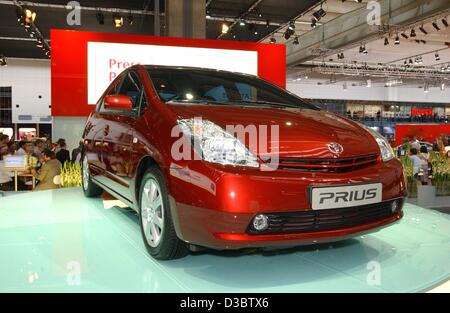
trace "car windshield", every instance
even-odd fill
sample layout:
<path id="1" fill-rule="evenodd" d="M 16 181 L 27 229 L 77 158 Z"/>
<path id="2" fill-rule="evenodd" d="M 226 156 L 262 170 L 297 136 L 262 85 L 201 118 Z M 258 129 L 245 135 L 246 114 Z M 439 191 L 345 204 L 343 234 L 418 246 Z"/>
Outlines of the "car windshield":
<path id="1" fill-rule="evenodd" d="M 317 109 L 316 107 L 289 93 L 256 77 L 212 70 L 177 68 L 153 68 L 148 70 L 150 78 L 161 100 L 168 103 L 206 105 L 233 105 L 271 107 L 291 107 L 309 109 Z"/>

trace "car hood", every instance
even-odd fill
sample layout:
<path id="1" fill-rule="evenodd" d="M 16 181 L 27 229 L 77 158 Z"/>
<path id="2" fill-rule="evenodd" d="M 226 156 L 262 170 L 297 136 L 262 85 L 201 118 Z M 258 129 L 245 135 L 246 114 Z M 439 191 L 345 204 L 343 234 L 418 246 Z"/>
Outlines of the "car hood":
<path id="1" fill-rule="evenodd" d="M 277 153 L 281 156 L 312 158 L 341 158 L 379 154 L 379 148 L 372 135 L 356 123 L 329 112 L 314 110 L 291 108 L 271 108 L 265 107 L 261 108 L 253 107 L 205 105 L 170 105 L 180 119 L 192 118 L 196 117 L 211 121 L 225 129 L 229 126 L 241 125 L 245 127 L 257 126 L 259 139 L 257 148 L 249 144 L 247 135 L 244 143 L 249 147 L 252 152 L 260 156 Z M 343 151 L 340 155 L 332 154 L 327 146 L 332 143 L 338 143 L 343 147 Z M 263 136 L 263 128 L 266 127 L 267 136 Z M 278 128 L 278 141 L 276 134 L 276 128 Z"/>

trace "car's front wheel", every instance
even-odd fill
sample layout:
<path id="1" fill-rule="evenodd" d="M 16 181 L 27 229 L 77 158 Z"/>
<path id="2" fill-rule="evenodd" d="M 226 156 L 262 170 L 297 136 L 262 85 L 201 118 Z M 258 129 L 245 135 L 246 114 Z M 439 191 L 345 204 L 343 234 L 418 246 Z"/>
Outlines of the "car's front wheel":
<path id="1" fill-rule="evenodd" d="M 82 173 L 82 186 L 84 194 L 87 197 L 95 197 L 100 196 L 103 192 L 102 188 L 92 182 L 89 166 L 88 159 L 85 153 L 83 153 L 82 163 L 81 167 Z"/>
<path id="2" fill-rule="evenodd" d="M 141 231 L 146 248 L 150 255 L 156 259 L 163 260 L 168 260 L 180 258 L 186 256 L 188 252 L 187 245 L 177 237 L 170 212 L 169 202 L 167 189 L 162 172 L 158 167 L 154 166 L 147 170 L 142 179 L 139 196 L 140 195 L 139 207 Z"/>

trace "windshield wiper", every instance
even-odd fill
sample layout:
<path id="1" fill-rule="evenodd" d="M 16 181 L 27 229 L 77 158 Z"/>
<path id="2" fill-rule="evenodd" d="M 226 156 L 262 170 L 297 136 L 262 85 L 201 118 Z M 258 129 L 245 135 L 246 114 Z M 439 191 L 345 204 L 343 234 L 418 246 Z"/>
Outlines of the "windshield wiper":
<path id="1" fill-rule="evenodd" d="M 293 104 L 280 103 L 258 100 L 232 100 L 234 101 L 230 101 L 230 102 L 247 104 L 257 106 L 264 105 L 268 106 L 281 108 L 285 107 L 296 108 L 302 108 Z"/>

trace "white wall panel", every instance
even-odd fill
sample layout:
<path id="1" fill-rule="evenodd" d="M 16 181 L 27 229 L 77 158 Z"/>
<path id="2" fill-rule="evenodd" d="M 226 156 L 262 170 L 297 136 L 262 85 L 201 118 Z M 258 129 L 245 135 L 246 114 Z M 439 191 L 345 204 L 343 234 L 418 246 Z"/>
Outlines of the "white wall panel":
<path id="1" fill-rule="evenodd" d="M 8 66 L 4 66 L 0 68 L 0 86 L 12 86 L 12 115 L 13 123 L 49 123 L 52 121 L 47 119 L 51 114 L 51 106 L 50 60 L 17 59 L 7 58 Z M 19 116 L 26 117 L 32 118 L 28 120 L 20 120 Z"/>

